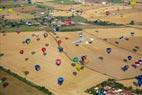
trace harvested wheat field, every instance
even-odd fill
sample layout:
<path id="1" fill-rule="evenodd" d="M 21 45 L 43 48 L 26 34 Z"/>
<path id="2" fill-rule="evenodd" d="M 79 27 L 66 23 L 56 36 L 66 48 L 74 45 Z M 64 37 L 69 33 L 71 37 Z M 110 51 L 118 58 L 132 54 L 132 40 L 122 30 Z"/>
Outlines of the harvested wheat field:
<path id="1" fill-rule="evenodd" d="M 127 64 L 131 65 L 132 63 L 142 57 L 141 56 L 141 55 L 136 54 L 122 49 L 118 47 L 116 47 L 106 42 L 91 35 L 92 32 L 88 32 L 84 33 L 85 38 L 86 37 L 90 37 L 94 38 L 94 42 L 90 45 L 82 44 L 79 46 L 75 46 L 72 42 L 77 39 L 78 39 L 78 33 L 69 32 L 65 33 L 58 33 L 56 34 L 60 37 L 59 39 L 63 40 L 63 46 L 66 53 L 67 54 L 61 53 L 59 53 L 57 49 L 57 44 L 53 37 L 49 36 L 45 39 L 43 36 L 43 32 L 37 32 L 40 36 L 40 40 L 38 41 L 33 37 L 32 36 L 33 33 L 20 33 L 19 35 L 15 33 L 6 33 L 6 37 L 1 35 L 1 52 L 5 54 L 5 56 L 1 58 L 1 65 L 15 72 L 16 72 L 22 76 L 28 78 L 26 79 L 31 80 L 35 83 L 44 86 L 48 88 L 52 91 L 58 94 L 67 91 L 70 95 L 74 95 L 76 93 L 81 93 L 88 87 L 92 85 L 92 83 L 98 83 L 110 77 L 110 78 L 123 79 L 127 78 L 134 77 L 140 73 L 140 69 L 135 69 L 131 67 L 128 71 L 129 72 L 124 72 L 120 69 L 123 65 Z M 84 70 L 80 71 L 79 71 L 77 76 L 73 76 L 73 72 L 77 70 L 71 66 L 71 61 L 66 55 L 66 54 L 71 58 L 78 56 L 87 55 L 89 61 L 85 66 Z M 56 81 L 59 76 L 64 76 L 65 80 L 65 82 L 63 86 L 62 87 L 58 86 Z M 134 57 L 133 60 L 128 63 L 123 62 L 123 58 L 126 58 L 128 55 L 132 55 Z M 47 42 L 49 45 L 47 48 L 47 55 L 44 56 L 42 53 L 41 48 L 44 47 Z M 27 38 L 31 38 L 32 42 L 28 45 L 22 43 L 22 41 Z M 113 48 L 113 52 L 109 55 L 105 52 L 105 48 L 106 48 L 109 47 Z M 56 58 L 60 58 L 62 60 L 62 64 L 58 67 L 55 63 Z M 35 64 L 39 64 L 41 66 L 41 70 L 38 72 L 34 70 L 34 66 Z M 29 71 L 30 73 L 26 76 L 24 75 L 23 71 Z M 25 51 L 23 55 L 20 55 L 19 52 L 21 49 Z M 30 54 L 33 50 L 37 53 L 34 55 Z M 102 60 L 98 59 L 101 55 L 104 59 Z M 70 39 L 66 40 L 65 40 L 66 35 Z M 116 68 L 114 70 L 110 69 L 110 67 Z M 29 60 L 25 61 L 25 58 L 29 58 Z M 120 53 L 118 52 L 123 51 Z M 94 80 L 91 79 L 96 79 Z M 74 90 L 73 92 L 71 91 Z"/>
<path id="2" fill-rule="evenodd" d="M 29 46 L 22 44 L 22 42 L 26 37 L 30 37 L 31 38 L 32 33 L 22 33 L 18 35 L 15 33 L 7 33 L 7 35 L 6 36 L 2 36 L 2 33 L 0 38 L 1 44 L 1 52 L 5 54 L 5 56 L 1 58 L 1 65 L 15 72 L 16 72 L 22 76 L 28 78 L 26 79 L 31 80 L 35 83 L 44 86 L 48 88 L 56 94 L 62 95 L 66 90 L 66 95 L 67 93 L 70 95 L 74 95 L 78 93 L 84 93 L 82 92 L 86 89 L 87 85 L 88 87 L 92 85 L 92 83 L 98 83 L 108 78 L 107 76 L 103 75 L 86 68 L 85 67 L 83 71 L 78 72 L 78 74 L 77 76 L 73 76 L 73 72 L 77 70 L 71 66 L 71 62 L 64 54 L 57 52 L 57 44 L 54 39 L 50 36 L 46 39 L 45 40 L 42 36 L 43 32 L 38 32 L 39 35 L 40 33 L 41 39 L 40 41 L 36 41 L 36 39 L 34 38 L 32 38 L 32 42 Z M 64 85 L 60 87 L 57 83 L 56 81 L 59 76 L 64 76 L 66 81 Z M 41 48 L 44 47 L 47 42 L 49 45 L 49 47 L 47 47 L 47 54 L 46 56 L 42 55 Z M 63 61 L 62 62 L 61 66 L 58 67 L 55 63 L 55 61 L 58 57 L 59 58 Z M 36 64 L 40 64 L 41 66 L 41 70 L 38 72 L 34 70 L 34 65 Z M 26 52 L 22 55 L 20 55 L 18 51 L 22 49 Z M 30 73 L 26 76 L 24 75 L 23 71 L 29 71 Z M 35 55 L 31 55 L 31 52 L 34 51 L 37 53 Z M 29 58 L 29 60 L 25 62 L 25 58 Z M 98 80 L 94 80 L 92 79 L 98 78 L 99 76 L 99 79 Z M 10 44 L 6 43 L 10 41 Z M 16 36 L 16 40 L 15 38 Z"/>
<path id="3" fill-rule="evenodd" d="M 18 93 L 20 93 L 20 95 L 34 95 L 32 94 L 37 95 L 45 95 L 47 94 L 43 94 L 43 93 L 39 91 L 34 88 L 31 87 L 20 81 L 6 73 L 2 71 L 0 71 L 0 78 L 4 78 L 8 79 L 6 80 L 9 84 L 10 85 L 6 88 L 2 88 L 4 87 L 0 86 L 0 94 L 3 95 L 14 95 Z M 15 90 L 16 87 L 16 92 Z"/>

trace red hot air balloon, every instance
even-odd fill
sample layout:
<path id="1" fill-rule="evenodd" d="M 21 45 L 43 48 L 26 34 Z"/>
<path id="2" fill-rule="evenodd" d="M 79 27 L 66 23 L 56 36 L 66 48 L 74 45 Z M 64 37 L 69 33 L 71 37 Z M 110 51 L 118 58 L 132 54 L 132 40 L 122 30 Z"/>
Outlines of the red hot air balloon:
<path id="1" fill-rule="evenodd" d="M 42 48 L 42 52 L 45 53 L 46 52 L 46 48 Z"/>

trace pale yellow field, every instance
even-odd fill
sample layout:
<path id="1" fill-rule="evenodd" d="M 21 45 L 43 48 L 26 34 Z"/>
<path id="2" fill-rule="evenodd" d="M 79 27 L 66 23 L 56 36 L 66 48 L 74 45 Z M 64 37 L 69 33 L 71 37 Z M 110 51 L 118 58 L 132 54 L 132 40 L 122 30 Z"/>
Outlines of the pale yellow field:
<path id="1" fill-rule="evenodd" d="M 91 43 L 90 45 L 82 44 L 78 47 L 71 43 L 74 41 L 79 38 L 78 33 L 72 32 L 62 33 L 58 33 L 56 34 L 60 36 L 60 38 L 63 42 L 62 46 L 63 46 L 65 51 L 70 57 L 86 55 L 88 56 L 89 63 L 85 66 L 84 70 L 80 71 L 79 71 L 77 76 L 73 76 L 72 72 L 76 71 L 76 69 L 75 68 L 71 66 L 71 62 L 69 58 L 63 53 L 59 53 L 57 50 L 57 44 L 55 40 L 54 40 L 52 36 L 48 36 L 48 38 L 47 39 L 43 38 L 43 33 L 44 31 L 37 33 L 39 34 L 41 39 L 40 41 L 36 41 L 36 39 L 30 36 L 33 34 L 31 32 L 27 33 L 25 32 L 18 35 L 19 34 L 13 33 L 9 33 L 5 36 L 0 35 L 0 42 L 1 46 L 0 51 L 6 55 L 1 58 L 1 65 L 5 67 L 10 69 L 15 72 L 39 85 L 47 87 L 50 90 L 54 93 L 58 95 L 85 95 L 84 91 L 88 88 L 89 88 L 109 78 L 121 79 L 125 78 L 134 77 L 140 73 L 139 67 L 138 69 L 134 69 L 130 66 L 130 68 L 125 74 L 122 70 L 121 72 L 121 67 L 127 64 L 123 62 L 123 58 L 125 58 L 129 55 L 133 55 L 133 60 L 128 63 L 130 65 L 134 62 L 135 61 L 142 57 L 142 56 L 136 54 L 122 49 L 118 47 L 116 47 L 106 42 L 91 35 L 91 33 L 95 33 L 93 32 L 88 32 L 84 33 L 85 37 L 91 37 L 95 40 L 92 45 Z M 65 80 L 65 82 L 62 86 L 58 86 L 56 81 L 59 76 L 64 76 Z M 41 48 L 47 43 L 49 43 L 49 47 L 47 47 L 47 54 L 46 56 L 42 55 Z M 27 45 L 21 43 L 26 38 L 31 38 L 32 40 L 31 44 Z M 36 64 L 40 64 L 41 66 L 41 70 L 37 73 L 34 69 L 34 65 Z M 61 66 L 56 66 L 55 62 L 56 58 L 61 58 L 62 62 Z M 113 48 L 113 52 L 109 55 L 105 52 L 105 48 L 106 48 L 109 47 Z M 26 52 L 22 55 L 18 54 L 20 49 L 24 49 Z M 25 76 L 22 72 L 26 70 L 30 72 L 29 76 Z M 100 56 L 104 57 L 104 60 L 102 61 L 97 58 Z M 31 55 L 32 50 L 33 51 L 37 52 L 36 53 L 35 55 Z M 69 40 L 65 40 L 64 37 L 69 37 Z M 23 60 L 26 58 L 30 58 L 29 59 L 28 61 Z M 120 33 L 115 33 L 117 34 L 111 37 L 113 37 L 118 36 L 116 35 Z M 113 67 L 115 69 L 110 69 Z"/>
<path id="2" fill-rule="evenodd" d="M 25 77 L 30 80 L 37 84 L 41 85 L 46 87 L 54 93 L 58 95 L 62 95 L 66 94 L 71 95 L 84 95 L 84 90 L 85 90 L 93 85 L 101 82 L 102 81 L 107 79 L 108 77 L 98 73 L 86 68 L 82 71 L 78 72 L 78 74 L 76 77 L 72 75 L 72 72 L 77 70 L 71 66 L 71 62 L 64 54 L 57 52 L 57 45 L 53 38 L 50 36 L 46 39 L 45 39 L 42 37 L 41 36 L 41 41 L 37 42 L 33 37 L 32 39 L 32 43 L 29 45 L 23 45 L 22 42 L 26 37 L 31 37 L 31 34 L 33 33 L 22 33 L 19 35 L 18 35 L 15 33 L 7 33 L 7 36 L 2 36 L 2 33 L 0 37 L 0 42 L 1 46 L 0 51 L 4 53 L 6 55 L 5 56 L 1 58 L 1 65 L 5 67 L 6 68 L 8 68 L 24 77 Z M 57 78 L 60 76 L 64 76 L 65 80 L 65 82 L 63 86 L 58 86 L 57 83 Z M 49 47 L 47 49 L 47 55 L 45 56 L 42 55 L 41 50 L 45 43 L 49 43 Z M 40 64 L 41 66 L 41 70 L 40 72 L 36 72 L 34 69 L 34 65 L 36 64 Z M 55 63 L 56 58 L 61 58 L 62 60 L 62 65 L 58 67 Z M 25 50 L 25 54 L 24 55 L 20 55 L 19 52 L 20 49 L 24 49 Z M 30 72 L 31 73 L 27 76 L 28 77 L 24 76 L 23 71 L 25 71 L 26 70 Z M 30 51 L 36 51 L 36 53 L 35 55 L 31 55 Z M 27 62 L 24 60 L 27 56 L 29 59 Z M 42 36 L 42 32 L 40 32 L 38 33 Z"/>
<path id="3" fill-rule="evenodd" d="M 141 29 L 133 28 L 109 28 L 111 29 L 107 28 L 105 29 L 87 29 L 84 31 L 92 32 L 90 33 L 97 37 L 103 39 L 107 39 L 107 43 L 108 42 L 119 47 L 132 51 L 132 50 L 135 46 L 139 46 L 140 49 L 137 51 L 137 53 L 142 54 L 141 52 L 142 50 L 142 43 L 141 45 L 142 37 L 142 32 L 141 34 L 142 30 Z M 121 39 L 119 39 L 121 36 L 129 38 L 129 40 L 127 41 L 123 39 L 119 40 Z M 131 36 L 131 32 L 135 32 L 135 36 L 133 37 Z M 115 44 L 115 41 L 119 42 L 119 45 Z M 96 32 L 97 31 L 99 32 Z"/>

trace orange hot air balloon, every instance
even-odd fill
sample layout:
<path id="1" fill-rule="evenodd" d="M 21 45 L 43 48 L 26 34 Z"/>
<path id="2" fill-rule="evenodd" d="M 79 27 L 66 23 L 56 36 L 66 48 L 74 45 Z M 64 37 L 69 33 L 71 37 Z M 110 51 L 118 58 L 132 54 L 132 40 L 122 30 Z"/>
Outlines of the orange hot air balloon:
<path id="1" fill-rule="evenodd" d="M 23 54 L 24 52 L 24 50 L 20 50 L 20 52 L 18 53 Z"/>
<path id="2" fill-rule="evenodd" d="M 63 41 L 59 40 L 57 41 L 58 45 L 61 45 L 62 42 Z"/>

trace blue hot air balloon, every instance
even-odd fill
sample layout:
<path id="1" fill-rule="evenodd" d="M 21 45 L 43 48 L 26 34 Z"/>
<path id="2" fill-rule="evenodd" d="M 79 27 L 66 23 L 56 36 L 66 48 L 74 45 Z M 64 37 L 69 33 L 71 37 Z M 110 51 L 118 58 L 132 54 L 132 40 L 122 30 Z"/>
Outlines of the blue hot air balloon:
<path id="1" fill-rule="evenodd" d="M 35 65 L 35 70 L 38 71 L 41 69 L 40 65 Z"/>
<path id="2" fill-rule="evenodd" d="M 127 57 L 129 61 L 130 60 L 132 59 L 132 56 L 129 56 Z"/>
<path id="3" fill-rule="evenodd" d="M 64 82 L 64 77 L 59 77 L 57 80 L 58 85 L 62 85 Z"/>
<path id="4" fill-rule="evenodd" d="M 135 79 L 137 79 L 138 83 L 137 81 L 138 85 L 138 86 L 142 86 L 142 75 L 140 75 Z"/>

